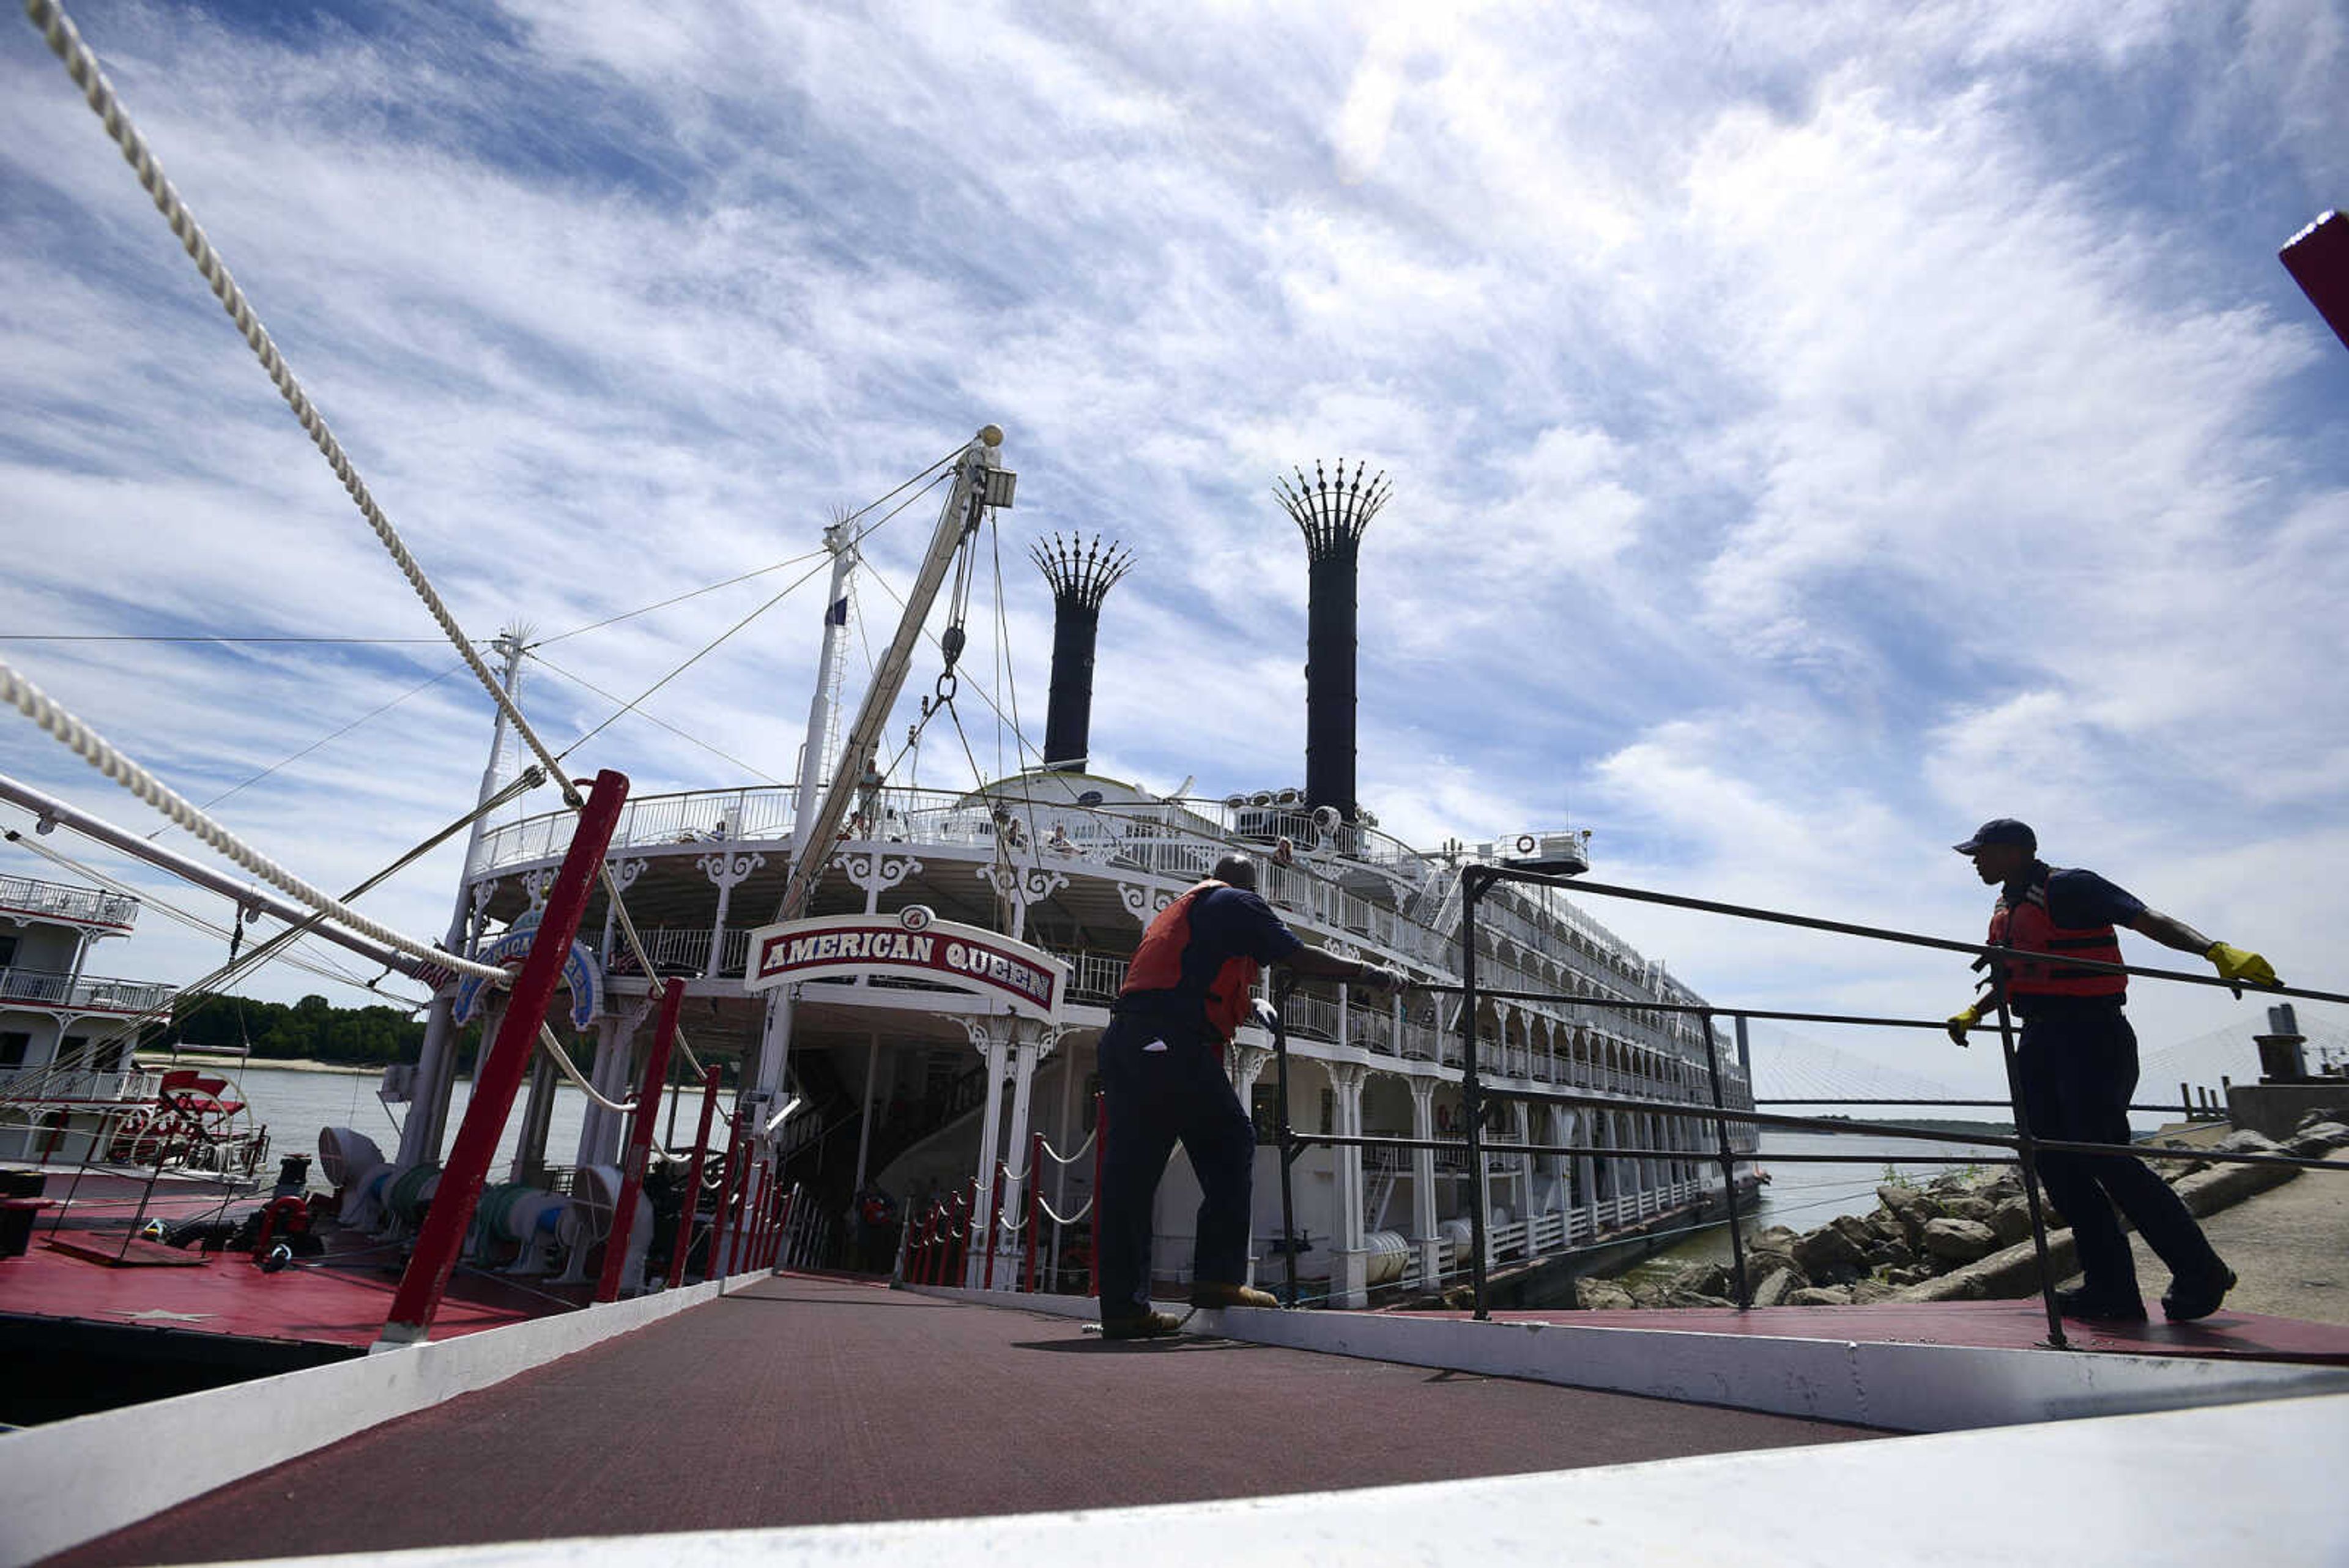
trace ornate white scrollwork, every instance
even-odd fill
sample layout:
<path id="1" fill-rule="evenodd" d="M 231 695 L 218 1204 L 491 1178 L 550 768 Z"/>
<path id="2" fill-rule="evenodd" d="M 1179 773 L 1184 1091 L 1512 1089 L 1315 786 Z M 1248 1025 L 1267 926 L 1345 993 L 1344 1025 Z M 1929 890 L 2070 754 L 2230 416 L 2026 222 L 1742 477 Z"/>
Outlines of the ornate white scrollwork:
<path id="1" fill-rule="evenodd" d="M 723 890 L 730 890 L 765 865 L 766 856 L 754 852 L 734 852 L 721 851 L 698 857 L 694 863 L 714 886 Z"/>
<path id="2" fill-rule="evenodd" d="M 1140 884 L 1119 882 L 1117 888 L 1121 903 L 1130 916 L 1144 926 L 1174 901 L 1177 894 Z"/>
<path id="3" fill-rule="evenodd" d="M 531 909 L 539 910 L 544 909 L 547 890 L 558 873 L 554 867 L 540 867 L 523 872 L 519 880 Z"/>
<path id="4" fill-rule="evenodd" d="M 1271 1058 L 1269 1047 L 1254 1046 L 1235 1042 L 1226 1047 L 1226 1066 L 1236 1090 L 1243 1096 L 1248 1094 Z"/>
<path id="5" fill-rule="evenodd" d="M 607 863 L 607 868 L 615 886 L 623 893 L 629 889 L 641 876 L 648 864 L 648 857 L 640 856 L 613 857 Z"/>
<path id="6" fill-rule="evenodd" d="M 997 892 L 1026 908 L 1069 885 L 1069 877 L 1062 872 L 1032 862 L 1006 865 L 1000 861 L 978 867 L 973 875 L 989 883 Z"/>
<path id="7" fill-rule="evenodd" d="M 924 870 L 923 863 L 910 855 L 866 850 L 854 850 L 836 855 L 833 862 L 859 890 L 876 895 L 892 888 Z"/>

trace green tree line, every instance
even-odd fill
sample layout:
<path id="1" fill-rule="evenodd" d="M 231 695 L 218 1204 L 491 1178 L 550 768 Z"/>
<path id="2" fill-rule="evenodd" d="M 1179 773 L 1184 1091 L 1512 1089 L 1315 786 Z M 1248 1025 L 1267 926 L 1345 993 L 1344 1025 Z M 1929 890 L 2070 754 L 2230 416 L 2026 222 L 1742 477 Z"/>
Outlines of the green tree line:
<path id="1" fill-rule="evenodd" d="M 339 1007 L 313 993 L 290 1005 L 228 996 L 206 997 L 175 1007 L 171 1033 L 146 1043 L 150 1051 L 176 1038 L 183 1048 L 236 1053 L 249 1045 L 254 1059 L 304 1059 L 358 1065 L 416 1062 L 426 1030 L 422 1017 L 391 1006 Z"/>

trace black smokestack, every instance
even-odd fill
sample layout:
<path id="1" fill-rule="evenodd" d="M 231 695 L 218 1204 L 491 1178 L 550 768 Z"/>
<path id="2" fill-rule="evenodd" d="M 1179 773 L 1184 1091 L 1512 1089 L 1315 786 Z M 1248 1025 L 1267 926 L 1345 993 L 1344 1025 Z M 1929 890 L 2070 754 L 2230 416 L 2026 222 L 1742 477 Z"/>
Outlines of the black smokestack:
<path id="1" fill-rule="evenodd" d="M 1303 532 L 1309 549 L 1309 573 L 1306 804 L 1309 810 L 1330 805 L 1350 822 L 1356 817 L 1356 717 L 1357 585 L 1360 537 L 1392 493 L 1382 472 L 1365 483 L 1360 462 L 1350 479 L 1340 461 L 1335 480 L 1326 476 L 1319 461 L 1311 482 L 1297 469 L 1295 483 L 1276 480 L 1283 506 Z"/>
<path id="2" fill-rule="evenodd" d="M 1054 771 L 1083 772 L 1087 764 L 1093 665 L 1100 608 L 1109 590 L 1131 566 L 1133 556 L 1112 541 L 1105 545 L 1097 535 L 1088 545 L 1072 536 L 1064 541 L 1058 534 L 1031 546 L 1031 556 L 1052 588 L 1057 607 L 1043 765 Z"/>

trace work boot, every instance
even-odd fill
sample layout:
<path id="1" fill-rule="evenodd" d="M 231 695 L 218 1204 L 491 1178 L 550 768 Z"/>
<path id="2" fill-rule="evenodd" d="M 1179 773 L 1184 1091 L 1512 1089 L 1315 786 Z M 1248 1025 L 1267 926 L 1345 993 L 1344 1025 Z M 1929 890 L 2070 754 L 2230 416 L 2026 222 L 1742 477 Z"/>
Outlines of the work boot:
<path id="1" fill-rule="evenodd" d="M 1154 1311 L 1113 1316 L 1104 1315 L 1102 1324 L 1102 1337 L 1106 1340 L 1143 1340 L 1172 1335 L 1177 1332 L 1181 1321 L 1169 1314 Z"/>
<path id="2" fill-rule="evenodd" d="M 2160 1299 L 2165 1316 L 2171 1321 L 2189 1321 L 2207 1316 L 2218 1310 L 2227 1293 L 2238 1282 L 2236 1274 L 2221 1263 L 2215 1273 L 2192 1277 L 2180 1276 L 2173 1279 L 2170 1290 Z"/>
<path id="3" fill-rule="evenodd" d="M 1189 1300 L 1194 1308 L 1257 1307 L 1262 1308 L 1278 1308 L 1278 1299 L 1268 1293 L 1237 1283 L 1209 1282 L 1195 1282 Z"/>
<path id="4" fill-rule="evenodd" d="M 2139 1323 L 2146 1321 L 2147 1316 L 2140 1296 L 2133 1291 L 2125 1295 L 2085 1287 L 2058 1292 L 2055 1298 L 2060 1314 L 2064 1317 L 2093 1321 Z"/>

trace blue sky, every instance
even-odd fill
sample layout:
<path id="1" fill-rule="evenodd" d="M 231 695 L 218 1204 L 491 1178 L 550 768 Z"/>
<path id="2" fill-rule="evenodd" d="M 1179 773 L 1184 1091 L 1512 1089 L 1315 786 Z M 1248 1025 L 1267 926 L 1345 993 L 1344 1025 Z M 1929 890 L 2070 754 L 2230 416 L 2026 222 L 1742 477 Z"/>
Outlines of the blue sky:
<path id="1" fill-rule="evenodd" d="M 1947 846 L 1990 815 L 2026 816 L 2048 849 L 2316 984 L 2338 984 L 2349 703 L 2338 680 L 2349 580 L 2349 360 L 2274 260 L 2278 244 L 2349 192 L 2349 10 L 2339 4 L 1557 6 L 780 7 L 566 2 L 489 7 L 77 5 L 74 13 L 160 158 L 391 515 L 471 628 L 562 630 L 813 549 L 820 528 L 997 421 L 1021 489 L 1005 524 L 1005 624 L 1029 727 L 1040 732 L 1050 605 L 1023 545 L 1050 529 L 1111 532 L 1141 558 L 1105 610 L 1092 740 L 1102 772 L 1217 794 L 1301 780 L 1304 549 L 1270 493 L 1290 463 L 1363 457 L 1396 483 L 1363 551 L 1362 794 L 1407 839 L 1586 825 L 1607 878 L 1966 937 L 1987 898 Z M 432 630 L 33 32 L 0 35 L 0 399 L 8 630 L 423 637 Z M 389 701 L 450 662 L 432 648 L 6 642 L 10 660 L 200 800 Z M 354 882 L 467 804 L 486 740 L 486 700 L 450 679 L 227 800 L 222 816 L 320 883 Z M 1595 903 L 1595 913 L 1722 1002 L 1940 1016 L 1964 998 L 1965 974 L 1940 961 Z M 767 774 L 792 770 L 820 609 L 808 587 L 653 700 L 650 711 Z M 632 695 L 796 575 L 778 574 L 546 649 L 565 670 Z M 650 723 L 624 719 L 582 753 L 653 790 L 737 783 L 742 772 Z M 26 726 L 0 740 L 1 764 L 123 821 L 140 810 Z M 2149 1047 L 2251 1018 L 2221 992 L 2162 993 L 2135 1009 Z M 1980 1090 L 1984 1053 L 1859 1036 L 1837 1046 Z M 383 919 L 437 934 L 455 873 L 442 857 L 379 896 Z M 566 740 L 608 705 L 538 669 L 527 701 Z M 176 977 L 217 956 L 155 922 L 119 964 Z M 902 587 L 927 504 L 874 541 L 874 566 Z M 994 669 L 992 592 L 972 660 Z"/>

